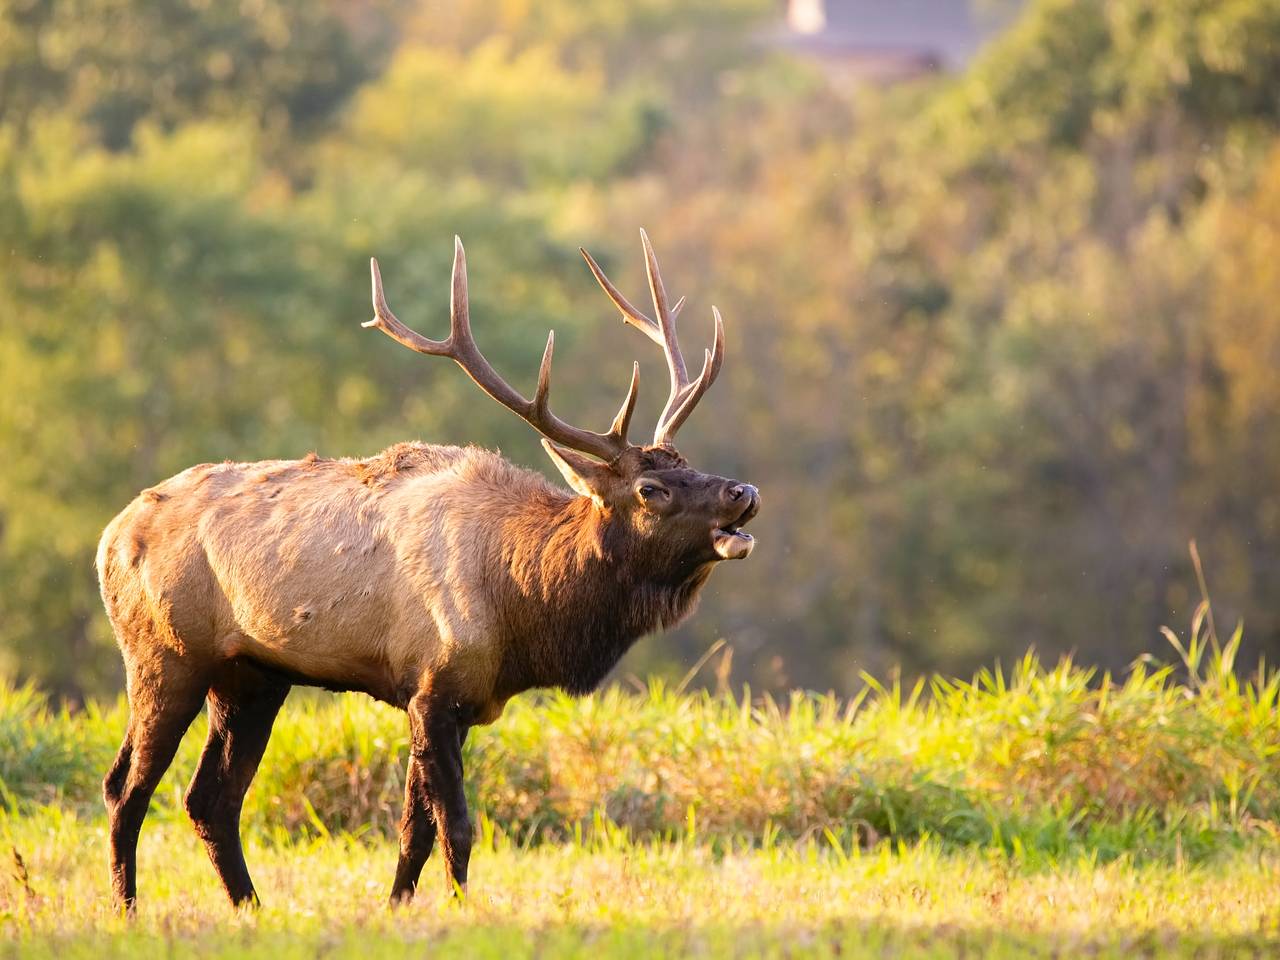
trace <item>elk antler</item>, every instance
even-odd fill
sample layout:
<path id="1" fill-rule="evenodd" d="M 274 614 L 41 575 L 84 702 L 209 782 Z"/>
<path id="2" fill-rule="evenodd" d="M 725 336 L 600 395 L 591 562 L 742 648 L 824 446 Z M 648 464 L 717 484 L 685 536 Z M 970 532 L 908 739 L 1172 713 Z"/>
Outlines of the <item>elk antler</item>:
<path id="1" fill-rule="evenodd" d="M 713 305 L 714 337 L 712 350 L 705 350 L 702 371 L 696 380 L 690 381 L 677 336 L 676 319 L 685 302 L 683 296 L 673 307 L 669 307 L 656 256 L 646 233 L 642 228 L 641 236 L 646 262 L 646 269 L 657 322 L 646 315 L 627 300 L 610 281 L 596 262 L 585 249 L 579 248 L 596 279 L 622 314 L 624 321 L 634 326 L 663 348 L 670 375 L 670 393 L 656 427 L 653 441 L 655 445 L 667 444 L 691 413 L 718 375 L 724 358 L 723 321 L 718 311 Z"/>
<path id="2" fill-rule="evenodd" d="M 639 378 L 639 363 L 633 364 L 633 374 L 627 396 L 607 433 L 601 434 L 572 426 L 556 417 L 549 408 L 550 373 L 554 343 L 554 331 L 550 331 L 540 367 L 534 398 L 528 401 L 498 374 L 479 351 L 470 328 L 465 255 L 460 239 L 455 236 L 455 255 L 453 265 L 450 309 L 451 329 L 449 337 L 441 341 L 427 339 L 401 323 L 391 311 L 384 296 L 377 259 L 371 259 L 372 295 L 375 317 L 361 325 L 380 330 L 404 346 L 423 354 L 448 357 L 454 360 L 484 392 L 523 419 L 550 440 L 606 461 L 612 461 L 628 448 L 627 432 L 637 398 Z"/>

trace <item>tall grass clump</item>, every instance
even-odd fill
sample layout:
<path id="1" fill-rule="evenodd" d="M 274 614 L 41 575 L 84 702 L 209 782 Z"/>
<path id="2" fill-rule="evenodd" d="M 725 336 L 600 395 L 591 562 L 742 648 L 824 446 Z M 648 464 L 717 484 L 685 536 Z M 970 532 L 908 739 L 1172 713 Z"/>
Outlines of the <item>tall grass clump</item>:
<path id="1" fill-rule="evenodd" d="M 1227 844 L 1274 837 L 1280 812 L 1280 674 L 1262 665 L 1247 678 L 1235 670 L 1241 631 L 1219 644 L 1207 603 L 1200 605 L 1187 640 L 1169 635 L 1182 661 L 1176 666 L 1140 659 L 1121 679 L 1063 660 L 1049 668 L 1030 653 L 1008 671 L 982 670 L 969 682 L 936 677 L 907 688 L 869 678 L 852 700 L 794 691 L 785 701 L 724 691 L 683 693 L 655 680 L 639 693 L 615 687 L 580 700 L 553 692 L 517 699 L 497 724 L 475 730 L 465 749 L 469 787 L 486 829 L 501 831 L 523 844 L 567 837 L 591 828 L 623 831 L 635 839 L 699 838 L 723 845 L 815 837 L 846 845 L 928 837 L 955 844 L 992 844 L 1016 851 L 1064 854 L 1084 848 L 1096 855 L 1202 855 Z M 408 736 L 403 714 L 365 698 L 296 694 L 282 713 L 246 808 L 246 821 L 267 835 L 393 834 L 400 810 Z M 99 810 L 98 786 L 125 725 L 125 705 L 56 710 L 31 686 L 0 686 L 0 786 L 9 809 L 56 804 L 94 815 Z M 160 816 L 174 816 L 204 739 L 203 721 L 196 722 L 155 802 Z"/>

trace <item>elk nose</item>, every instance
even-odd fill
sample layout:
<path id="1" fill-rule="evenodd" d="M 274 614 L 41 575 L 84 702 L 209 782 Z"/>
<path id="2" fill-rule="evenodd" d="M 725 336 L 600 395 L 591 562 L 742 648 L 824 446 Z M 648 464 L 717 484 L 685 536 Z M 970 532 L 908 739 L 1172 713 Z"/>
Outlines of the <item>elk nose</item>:
<path id="1" fill-rule="evenodd" d="M 755 487 L 749 484 L 735 483 L 728 488 L 726 492 L 728 499 L 732 502 L 739 502 L 745 499 L 748 501 L 755 499 L 758 493 Z"/>

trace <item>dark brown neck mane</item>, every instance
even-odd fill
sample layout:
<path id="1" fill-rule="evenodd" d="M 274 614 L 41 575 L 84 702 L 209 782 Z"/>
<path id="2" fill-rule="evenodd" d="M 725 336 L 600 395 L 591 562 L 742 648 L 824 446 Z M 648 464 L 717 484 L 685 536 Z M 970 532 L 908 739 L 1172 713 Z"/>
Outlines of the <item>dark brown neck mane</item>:
<path id="1" fill-rule="evenodd" d="M 503 627 L 507 640 L 500 695 L 507 696 L 535 687 L 559 687 L 575 695 L 591 692 L 638 639 L 657 628 L 674 626 L 692 612 L 713 564 L 665 553 L 627 528 L 621 519 L 599 510 L 585 497 L 572 498 L 548 486 L 501 526 L 501 567 L 512 579 L 503 608 Z"/>

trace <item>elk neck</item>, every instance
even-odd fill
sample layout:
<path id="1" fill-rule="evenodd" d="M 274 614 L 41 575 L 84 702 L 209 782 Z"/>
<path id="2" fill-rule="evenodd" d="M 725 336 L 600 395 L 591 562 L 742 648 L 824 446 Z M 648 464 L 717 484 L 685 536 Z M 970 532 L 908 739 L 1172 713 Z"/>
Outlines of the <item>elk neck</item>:
<path id="1" fill-rule="evenodd" d="M 638 639 L 656 629 L 675 625 L 692 611 L 712 564 L 694 561 L 641 539 L 619 515 L 598 508 L 587 498 L 549 491 L 526 502 L 520 512 L 503 525 L 501 543 L 502 562 L 514 585 L 504 612 L 507 639 L 501 684 L 504 697 L 534 687 L 559 687 L 575 695 L 593 690 Z"/>

